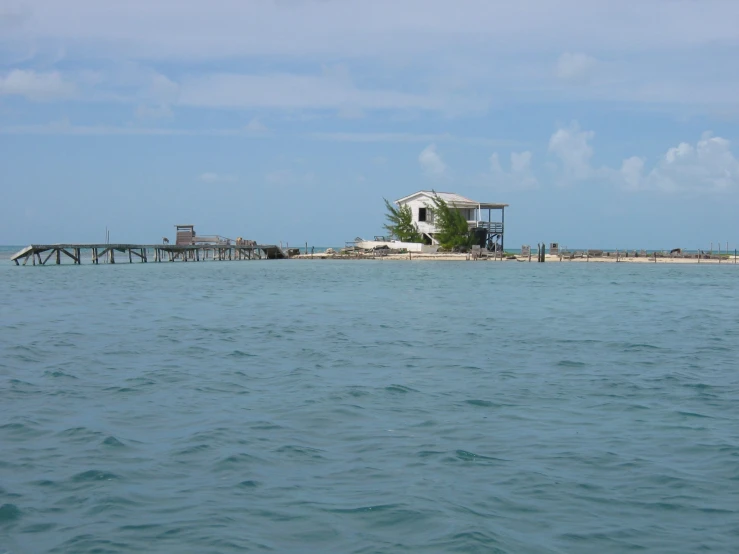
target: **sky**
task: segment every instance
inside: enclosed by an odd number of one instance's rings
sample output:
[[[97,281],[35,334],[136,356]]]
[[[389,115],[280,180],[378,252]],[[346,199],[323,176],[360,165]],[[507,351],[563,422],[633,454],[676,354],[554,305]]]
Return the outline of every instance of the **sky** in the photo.
[[[0,0],[0,244],[103,241],[108,227],[113,242],[153,243],[174,235],[174,224],[194,224],[197,232],[294,245],[334,245],[383,233],[385,203],[423,189],[456,192],[481,202],[506,202],[506,247],[554,241],[572,248],[708,248],[711,242],[739,246],[739,3],[734,0],[557,0],[171,0]]]

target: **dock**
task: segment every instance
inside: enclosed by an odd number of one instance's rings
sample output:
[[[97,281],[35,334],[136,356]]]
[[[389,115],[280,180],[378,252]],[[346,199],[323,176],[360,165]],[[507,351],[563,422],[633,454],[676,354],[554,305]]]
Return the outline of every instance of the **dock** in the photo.
[[[76,265],[81,265],[83,258],[89,258],[92,264],[108,263],[113,264],[128,261],[128,263],[166,262],[215,261],[288,259],[287,253],[282,247],[274,245],[244,244],[109,244],[31,244],[9,258],[17,265],[26,265],[30,259],[33,265],[45,265],[50,261],[58,265],[68,258]]]

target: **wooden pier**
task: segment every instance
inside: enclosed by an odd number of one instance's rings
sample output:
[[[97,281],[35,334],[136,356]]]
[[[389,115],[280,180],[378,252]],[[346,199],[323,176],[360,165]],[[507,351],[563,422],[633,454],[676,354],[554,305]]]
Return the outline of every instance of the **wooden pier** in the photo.
[[[145,263],[149,262],[202,261],[217,261],[283,259],[289,257],[281,247],[275,245],[237,244],[195,244],[181,245],[159,244],[152,245],[130,244],[53,244],[49,245],[31,245],[14,254],[10,259],[17,265],[27,265],[30,258],[32,265],[45,265],[51,260],[60,265],[63,259],[71,259],[75,265],[81,264],[84,250],[93,264],[108,263],[112,264],[124,262],[132,263],[136,262]]]

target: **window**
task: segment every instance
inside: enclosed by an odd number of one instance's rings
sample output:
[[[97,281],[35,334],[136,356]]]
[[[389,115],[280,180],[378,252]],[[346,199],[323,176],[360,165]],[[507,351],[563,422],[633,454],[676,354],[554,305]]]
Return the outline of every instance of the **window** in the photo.
[[[419,209],[418,220],[419,222],[423,222],[427,221],[427,208],[423,207]]]

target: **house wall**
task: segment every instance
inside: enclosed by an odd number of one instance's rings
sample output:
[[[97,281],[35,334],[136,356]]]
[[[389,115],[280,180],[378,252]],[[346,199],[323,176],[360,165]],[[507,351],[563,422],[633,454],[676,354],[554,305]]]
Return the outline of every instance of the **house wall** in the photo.
[[[424,196],[419,196],[419,197],[412,199],[406,203],[411,209],[413,217],[413,221],[417,226],[421,233],[435,233],[437,230],[434,224],[427,222],[420,222],[418,219],[419,213],[419,209],[424,207],[428,209],[433,208],[433,200]]]
[[[438,231],[436,227],[433,223],[425,222],[418,221],[419,212],[419,208],[423,208],[432,209],[434,205],[431,198],[424,196],[419,196],[404,203],[412,209],[413,221],[417,226],[421,233],[434,233]],[[476,210],[473,208],[469,209],[460,209],[467,221],[474,221],[476,214]]]

